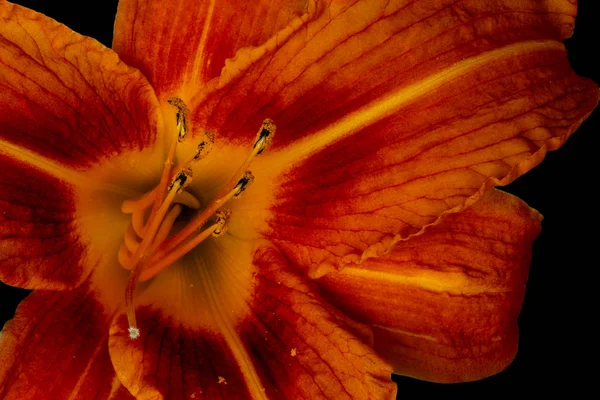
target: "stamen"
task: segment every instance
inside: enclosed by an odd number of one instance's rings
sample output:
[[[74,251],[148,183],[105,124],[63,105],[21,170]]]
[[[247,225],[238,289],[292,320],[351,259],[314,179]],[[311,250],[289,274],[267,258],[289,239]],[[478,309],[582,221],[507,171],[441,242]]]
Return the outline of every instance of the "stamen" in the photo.
[[[184,140],[187,132],[187,108],[182,100],[176,97],[168,99],[168,103],[177,108],[177,117],[178,138],[172,142],[164,168],[157,189],[157,193],[151,215],[149,219],[150,221],[154,219],[160,205],[163,201],[168,180],[171,175],[171,169],[176,152],[177,143]]]
[[[244,191],[245,191],[249,184],[253,182],[254,180],[254,176],[251,171],[246,171],[246,172],[242,178],[238,181],[238,183],[234,189],[234,197],[239,198]]]
[[[176,195],[182,192],[187,185],[191,182],[191,177],[192,173],[191,169],[185,169],[175,176],[175,177],[169,185],[168,189],[168,193],[163,203],[156,214],[155,218],[151,220],[146,231],[146,235],[140,246],[141,252],[145,252],[153,241],[158,230],[164,218]]]
[[[196,153],[194,156],[194,160],[198,160],[203,158],[207,156],[210,152],[214,146],[214,135],[209,132],[205,132],[203,140],[198,144]]]
[[[173,164],[173,158],[174,158],[178,141],[174,139],[165,162],[165,166],[163,170],[159,184],[157,187],[157,195],[156,195],[153,209],[152,216],[154,215],[158,207],[164,199],[164,195],[167,184],[171,174],[171,168]]]
[[[222,236],[227,230],[227,223],[230,218],[232,213],[231,209],[219,210],[216,214],[215,214],[217,218],[215,224],[219,225],[219,227],[213,231],[212,236],[217,237]]]
[[[176,193],[174,194],[181,194],[184,189],[187,186],[191,183],[192,169],[188,168],[177,173],[169,185],[167,190],[169,193],[175,189]]]
[[[134,253],[137,249],[139,246],[138,236],[137,236],[135,231],[132,225],[130,224],[124,236],[124,243],[127,249],[130,253]]]
[[[122,205],[123,212],[132,214],[132,222],[128,228],[118,254],[118,261],[126,269],[131,271],[125,291],[125,302],[129,327],[129,333],[131,340],[140,336],[136,323],[134,293],[138,283],[150,279],[193,249],[210,236],[219,237],[227,231],[227,223],[231,215],[231,210],[218,210],[233,198],[239,198],[255,178],[248,168],[254,159],[265,151],[272,141],[276,128],[272,120],[265,119],[257,134],[252,150],[236,172],[204,210],[196,215],[182,230],[169,238],[175,222],[183,210],[184,205],[192,209],[197,209],[201,206],[198,199],[184,190],[191,181],[192,172],[190,164],[204,158],[213,148],[214,136],[206,131],[195,152],[189,156],[173,170],[172,166],[176,151],[177,144],[186,138],[188,130],[188,109],[181,99],[174,97],[167,102],[177,109],[176,117],[178,136],[171,144],[159,184],[152,190],[134,200],[127,200]],[[198,232],[214,214],[215,220],[199,233]]]
[[[179,167],[179,170],[189,166],[193,162],[198,161],[206,157],[210,152],[214,146],[214,135],[209,132],[205,132],[204,137],[200,142],[196,148],[196,152],[187,157],[184,161],[180,163],[181,167]]]
[[[180,193],[175,197],[174,202],[180,204],[187,206],[189,208],[193,209],[197,209],[200,207],[200,203],[197,198],[188,192],[184,191]]]
[[[275,125],[271,119],[265,119],[259,131],[253,148],[257,151],[256,154],[259,155],[269,146],[273,139],[276,129]]]
[[[233,189],[223,196],[218,198],[208,205],[208,207],[197,216],[181,231],[168,240],[163,243],[160,250],[164,253],[168,253],[180,245],[192,235],[220,208],[231,199],[239,197],[241,194],[253,180],[254,178],[250,171],[246,171],[242,178],[239,180]]]
[[[142,238],[146,235],[145,234],[146,225],[144,221],[144,215],[146,212],[145,208],[144,210],[139,210],[133,213],[132,216],[132,226],[134,230],[138,237]]]
[[[150,249],[149,253],[152,254],[155,249],[167,238],[177,218],[180,214],[183,209],[181,205],[176,204],[169,212],[163,221],[159,229],[153,244]]]
[[[128,199],[123,202],[121,207],[121,211],[126,214],[130,214],[140,210],[143,210],[152,205],[156,195],[156,188],[144,194],[136,199]]]
[[[141,283],[155,276],[160,272],[187,254],[210,236],[221,236],[226,230],[226,225],[231,215],[231,210],[227,209],[216,213],[217,218],[215,223],[187,242],[176,249],[176,250],[169,254],[158,254],[147,264],[149,265],[142,273],[139,279]]]
[[[174,97],[166,101],[171,105],[178,109],[177,110],[176,118],[178,131],[178,141],[180,142],[184,140],[186,135],[188,131],[187,118],[189,111],[183,100],[177,97]]]
[[[124,243],[122,243],[119,249],[118,254],[118,261],[121,266],[125,268],[126,268],[129,262],[131,257],[131,253],[128,250]]]

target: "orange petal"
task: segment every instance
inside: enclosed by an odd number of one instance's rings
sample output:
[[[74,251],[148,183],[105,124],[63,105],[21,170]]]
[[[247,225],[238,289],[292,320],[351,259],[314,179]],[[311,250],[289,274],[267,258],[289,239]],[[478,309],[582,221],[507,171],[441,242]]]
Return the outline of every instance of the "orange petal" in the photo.
[[[273,212],[265,234],[284,250],[288,258],[315,277],[337,267],[383,254],[395,243],[438,221],[443,214],[460,211],[474,202],[488,186],[507,184],[541,162],[547,150],[557,149],[598,104],[598,87],[592,82],[575,75],[569,65],[561,39],[571,34],[576,7],[569,1],[504,1],[484,2],[471,0],[414,2],[382,1],[333,2],[323,9],[315,9],[309,22],[285,43],[229,80],[213,81],[194,101],[193,123],[216,132],[221,141],[251,145],[263,117],[273,118],[278,127],[272,148],[253,165],[257,184],[263,184],[265,193],[274,192],[263,204]]]
[[[449,216],[441,223],[430,228],[422,235],[400,243],[386,256],[327,275],[318,281],[326,299],[357,321],[372,325],[375,335],[375,349],[393,365],[396,373],[439,382],[453,382],[477,380],[503,370],[513,359],[517,349],[518,335],[517,318],[521,309],[531,256],[531,244],[540,231],[541,216],[516,197],[491,189],[470,209]]]
[[[113,48],[126,62],[138,68],[146,75],[161,97],[169,97],[175,94],[186,99],[198,92],[208,80],[218,76],[227,58],[233,57],[238,49],[260,44],[284,27],[302,13],[306,1],[298,0],[263,0],[248,2],[244,0],[209,0],[200,2],[191,0],[122,0],[119,4],[114,33]]]
[[[570,75],[561,41],[572,34],[576,6],[567,0],[555,0],[540,5],[538,0],[481,2],[474,0],[438,0],[408,3],[402,0],[331,0],[307,5],[309,22],[276,47],[265,44],[256,56],[233,61],[224,68],[220,77],[212,81],[195,99],[199,107],[194,118],[199,125],[217,129],[221,135],[253,136],[264,117],[273,118],[278,126],[278,136],[274,146],[280,148],[309,135],[301,154],[316,151],[334,142],[396,115],[402,126],[418,120],[413,112],[432,107],[431,116],[423,125],[431,129],[435,119],[439,123],[460,117],[473,117],[476,109],[493,102],[501,103],[514,93],[514,100],[529,98],[538,83]],[[589,85],[588,90],[593,93],[593,85],[573,78],[558,80],[561,86]],[[456,107],[453,115],[440,114],[443,105]],[[537,65],[527,64],[528,59],[541,57]],[[526,87],[531,88],[520,94],[515,92]]]
[[[86,248],[76,230],[75,201],[72,186],[31,168],[27,165],[0,156],[0,184],[2,188],[0,195],[0,279],[10,285],[28,288],[62,289],[75,287],[91,273],[92,266],[83,260]]]
[[[102,276],[119,272],[126,273],[118,265],[116,256],[131,218],[121,212],[120,205],[125,199],[133,197],[144,189],[142,185],[155,175],[150,161],[160,168],[161,158],[143,157],[151,154],[146,153],[128,154],[98,163],[94,168],[83,171],[76,171],[38,156],[30,159],[16,160],[10,155],[0,154],[0,250],[0,280],[10,285],[24,288],[62,290],[75,288],[94,271]],[[141,169],[130,170],[132,165]],[[125,274],[117,278],[126,280]]]
[[[220,262],[193,265],[193,260],[177,271],[174,267],[161,272],[140,295],[137,318],[141,336],[134,340],[129,338],[126,317],[116,318],[111,329],[109,344],[111,357],[119,378],[137,398],[238,398],[341,399],[394,398],[395,386],[390,379],[391,369],[361,340],[369,340],[370,331],[349,320],[315,294],[314,288],[289,267],[278,251],[264,248],[255,253],[254,266],[242,263],[238,257],[231,265],[223,261],[234,256],[235,249],[221,253]],[[225,236],[217,240],[234,240]],[[205,258],[211,251],[202,253]]]
[[[0,335],[0,398],[7,400],[105,399],[116,400],[129,400],[133,398],[115,377],[115,373],[109,358],[107,342],[110,311],[99,302],[89,285],[83,285],[76,290],[67,292],[36,291],[24,300],[17,310],[15,318],[6,324]]]
[[[383,254],[396,242],[419,232],[426,226],[436,223],[444,214],[460,211],[474,202],[487,187],[509,183],[541,162],[547,150],[559,148],[597,103],[597,87],[572,75],[563,52],[543,51],[479,68],[478,72],[487,75],[488,83],[477,83],[483,76],[469,74],[426,96],[405,110],[340,141],[312,156],[275,182],[278,186],[272,200],[275,204],[267,235],[285,250],[286,254],[314,276],[325,273],[328,266],[337,267]],[[285,163],[287,153],[283,151],[277,163]]]
[[[147,81],[138,71],[123,64],[115,53],[94,40],[80,36],[68,28],[47,17],[17,5],[2,0],[0,4],[0,132],[0,153],[42,169],[67,170],[71,167],[81,168],[126,151],[146,148],[155,141],[161,116],[157,112],[157,99]]]

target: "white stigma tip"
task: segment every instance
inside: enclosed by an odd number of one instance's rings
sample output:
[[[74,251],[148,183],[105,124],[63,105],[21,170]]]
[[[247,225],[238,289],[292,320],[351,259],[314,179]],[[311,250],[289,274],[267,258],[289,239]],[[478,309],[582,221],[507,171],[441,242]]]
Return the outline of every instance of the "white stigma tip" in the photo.
[[[129,327],[128,332],[129,330],[129,337],[132,339],[136,339],[140,336],[140,332],[138,328],[134,327]]]

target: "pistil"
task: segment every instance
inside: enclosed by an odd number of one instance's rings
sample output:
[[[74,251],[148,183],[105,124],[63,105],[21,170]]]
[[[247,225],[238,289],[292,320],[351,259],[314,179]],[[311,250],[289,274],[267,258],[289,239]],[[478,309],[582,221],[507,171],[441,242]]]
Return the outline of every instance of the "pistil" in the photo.
[[[184,208],[196,209],[200,208],[200,203],[195,196],[185,190],[191,179],[191,164],[205,158],[213,147],[214,137],[209,133],[205,133],[197,146],[196,151],[173,168],[177,144],[186,138],[188,132],[187,109],[182,100],[174,98],[168,102],[176,108],[177,137],[169,149],[162,174],[158,186],[136,199],[124,201],[121,208],[123,212],[132,214],[132,220],[118,254],[119,263],[125,268],[131,271],[125,293],[125,302],[129,326],[130,337],[135,340],[139,335],[135,315],[134,292],[138,283],[150,279],[181,258],[211,236],[217,237],[223,235],[227,228],[227,224],[232,212],[221,208],[232,199],[239,198],[255,178],[248,169],[255,158],[264,152],[272,140],[276,128],[271,120],[266,119],[259,130],[251,152],[236,172],[213,200],[178,232],[169,237]]]
[[[191,182],[191,170],[187,169],[179,173],[171,183],[168,188],[167,194],[164,200],[160,206],[154,218],[149,222],[146,234],[133,256],[128,260],[127,269],[132,270],[126,287],[125,298],[125,302],[130,329],[139,334],[136,324],[134,301],[134,292],[145,264],[140,262],[149,255],[146,252],[152,244],[162,221],[164,218],[176,195],[186,187]],[[134,335],[130,335],[134,339]]]

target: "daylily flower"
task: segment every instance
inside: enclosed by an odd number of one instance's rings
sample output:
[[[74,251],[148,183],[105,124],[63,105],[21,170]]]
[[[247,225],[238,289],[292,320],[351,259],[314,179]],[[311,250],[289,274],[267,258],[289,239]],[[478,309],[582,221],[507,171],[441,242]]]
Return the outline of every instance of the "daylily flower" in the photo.
[[[598,103],[597,85],[572,73],[561,41],[571,35],[576,8],[572,1],[364,0],[255,1],[123,0],[119,3],[112,51],[38,13],[2,0],[0,6],[0,276],[4,283],[36,290],[22,303],[0,337],[0,397],[4,399],[46,399],[395,398],[391,372],[439,382],[473,381],[493,374],[508,366],[517,351],[517,318],[523,300],[533,240],[540,231],[541,216],[517,198],[492,187],[507,184],[540,163],[547,151],[560,147]]]

